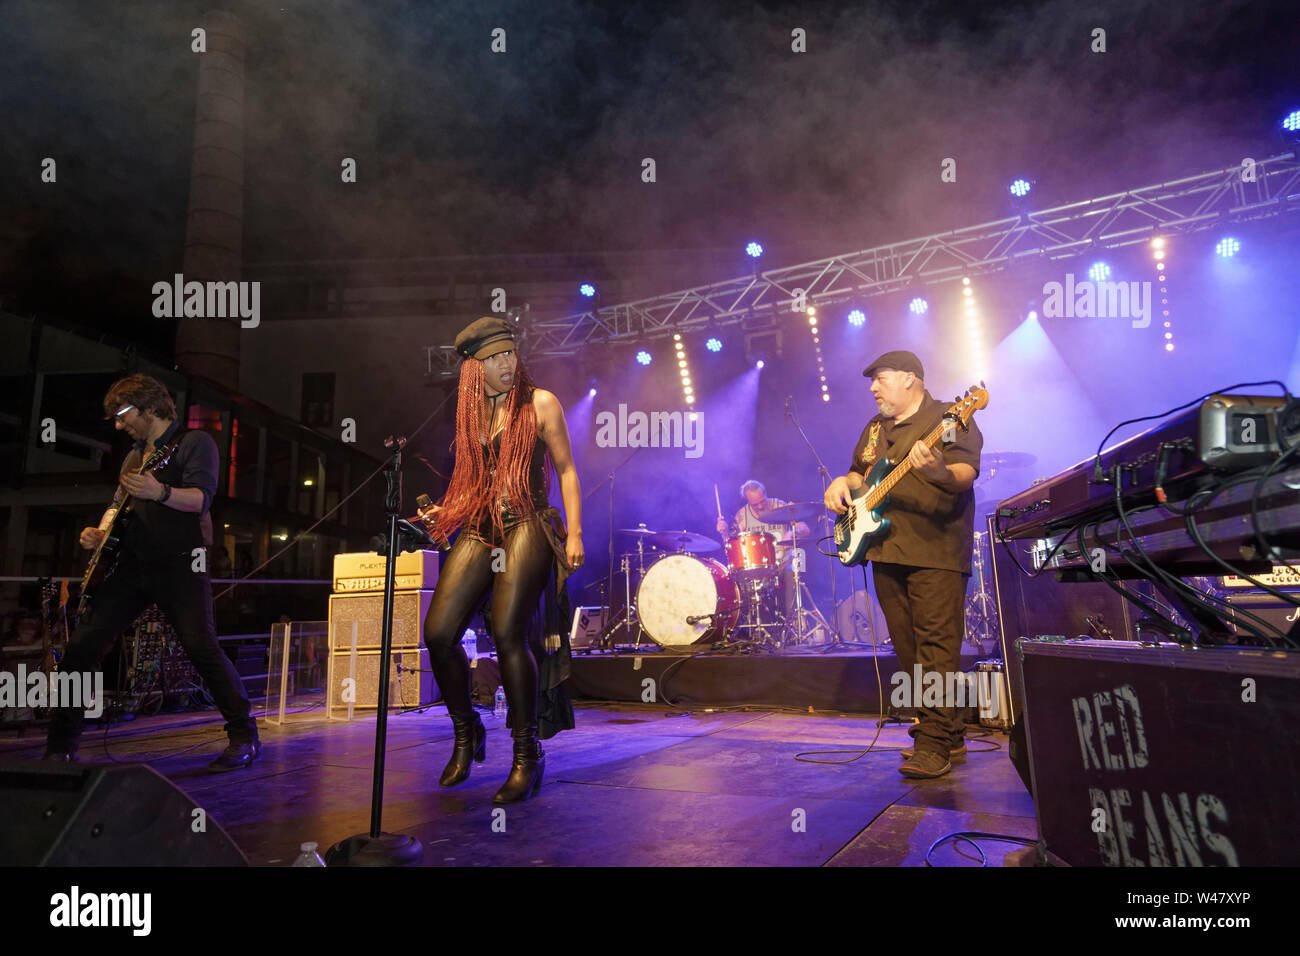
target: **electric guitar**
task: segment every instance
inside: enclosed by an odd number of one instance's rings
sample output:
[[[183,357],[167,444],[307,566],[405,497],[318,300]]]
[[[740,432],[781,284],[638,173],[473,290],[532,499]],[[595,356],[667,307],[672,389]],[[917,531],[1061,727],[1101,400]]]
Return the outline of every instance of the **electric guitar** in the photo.
[[[81,588],[73,620],[79,622],[90,606],[94,591],[114,571],[120,552],[120,546],[123,532],[130,522],[134,497],[128,494],[116,512],[112,514],[104,534],[92,555],[89,564],[81,582]],[[179,444],[178,438],[171,445],[156,449],[141,465],[135,474],[156,473],[169,463]]]
[[[860,563],[866,552],[888,536],[891,522],[880,514],[887,508],[889,491],[912,469],[910,459],[906,458],[896,464],[882,457],[872,467],[865,477],[861,487],[852,491],[853,500],[847,511],[836,520],[833,532],[840,562],[846,566]],[[945,412],[940,423],[919,441],[932,448],[939,444],[952,429],[959,428],[966,430],[975,411],[985,408],[988,403],[988,393],[981,382],[980,388],[972,387]]]

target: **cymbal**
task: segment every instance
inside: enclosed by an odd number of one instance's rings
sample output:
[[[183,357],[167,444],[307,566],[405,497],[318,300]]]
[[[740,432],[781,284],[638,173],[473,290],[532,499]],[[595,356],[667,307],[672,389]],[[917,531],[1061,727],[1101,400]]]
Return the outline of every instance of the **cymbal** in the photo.
[[[981,453],[981,468],[986,469],[1026,467],[1033,464],[1037,461],[1037,457],[1031,453],[1004,451],[994,451]]]
[[[781,524],[816,520],[827,510],[822,502],[796,502],[780,506],[761,513],[760,518],[764,523]]]
[[[694,552],[704,552],[718,549],[722,546],[716,541],[703,535],[697,534],[683,530],[658,533],[650,540],[654,545],[668,550]]]
[[[643,527],[633,529],[629,528],[621,529],[617,529],[618,532],[624,534],[650,536],[659,534],[659,532]]]

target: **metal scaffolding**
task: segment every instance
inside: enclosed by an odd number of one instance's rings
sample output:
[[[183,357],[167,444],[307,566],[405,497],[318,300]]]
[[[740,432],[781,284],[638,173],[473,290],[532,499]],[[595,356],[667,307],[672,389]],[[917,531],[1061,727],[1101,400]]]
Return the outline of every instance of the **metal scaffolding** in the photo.
[[[800,301],[821,306],[853,298],[867,298],[904,289],[1003,271],[1027,259],[1062,259],[1097,249],[1113,249],[1145,241],[1156,235],[1182,236],[1225,224],[1290,214],[1300,210],[1300,163],[1293,152],[1254,162],[1253,168],[1239,165],[951,231],[553,319],[534,318],[521,329],[530,356],[569,356],[594,343],[650,340],[676,332],[749,323],[770,327],[778,314]]]

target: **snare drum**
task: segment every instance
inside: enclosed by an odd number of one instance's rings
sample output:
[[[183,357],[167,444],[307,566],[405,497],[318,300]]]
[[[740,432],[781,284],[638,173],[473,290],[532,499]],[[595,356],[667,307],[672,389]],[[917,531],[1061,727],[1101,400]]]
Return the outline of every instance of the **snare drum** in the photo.
[[[733,576],[740,578],[759,578],[772,577],[777,574],[777,566],[774,535],[764,532],[744,532],[727,541],[727,560]]]
[[[725,567],[716,561],[683,554],[663,556],[648,569],[638,587],[636,597],[637,614],[644,631],[657,643],[667,648],[713,641],[735,626],[740,612],[740,596]],[[689,624],[687,618],[704,618]]]

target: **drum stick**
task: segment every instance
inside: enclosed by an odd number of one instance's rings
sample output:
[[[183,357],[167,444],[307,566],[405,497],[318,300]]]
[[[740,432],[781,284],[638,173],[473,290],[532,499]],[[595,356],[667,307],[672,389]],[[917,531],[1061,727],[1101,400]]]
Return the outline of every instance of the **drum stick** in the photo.
[[[719,493],[716,483],[714,484],[715,496],[715,501],[717,508],[717,513],[720,520],[723,516],[721,510]]]

